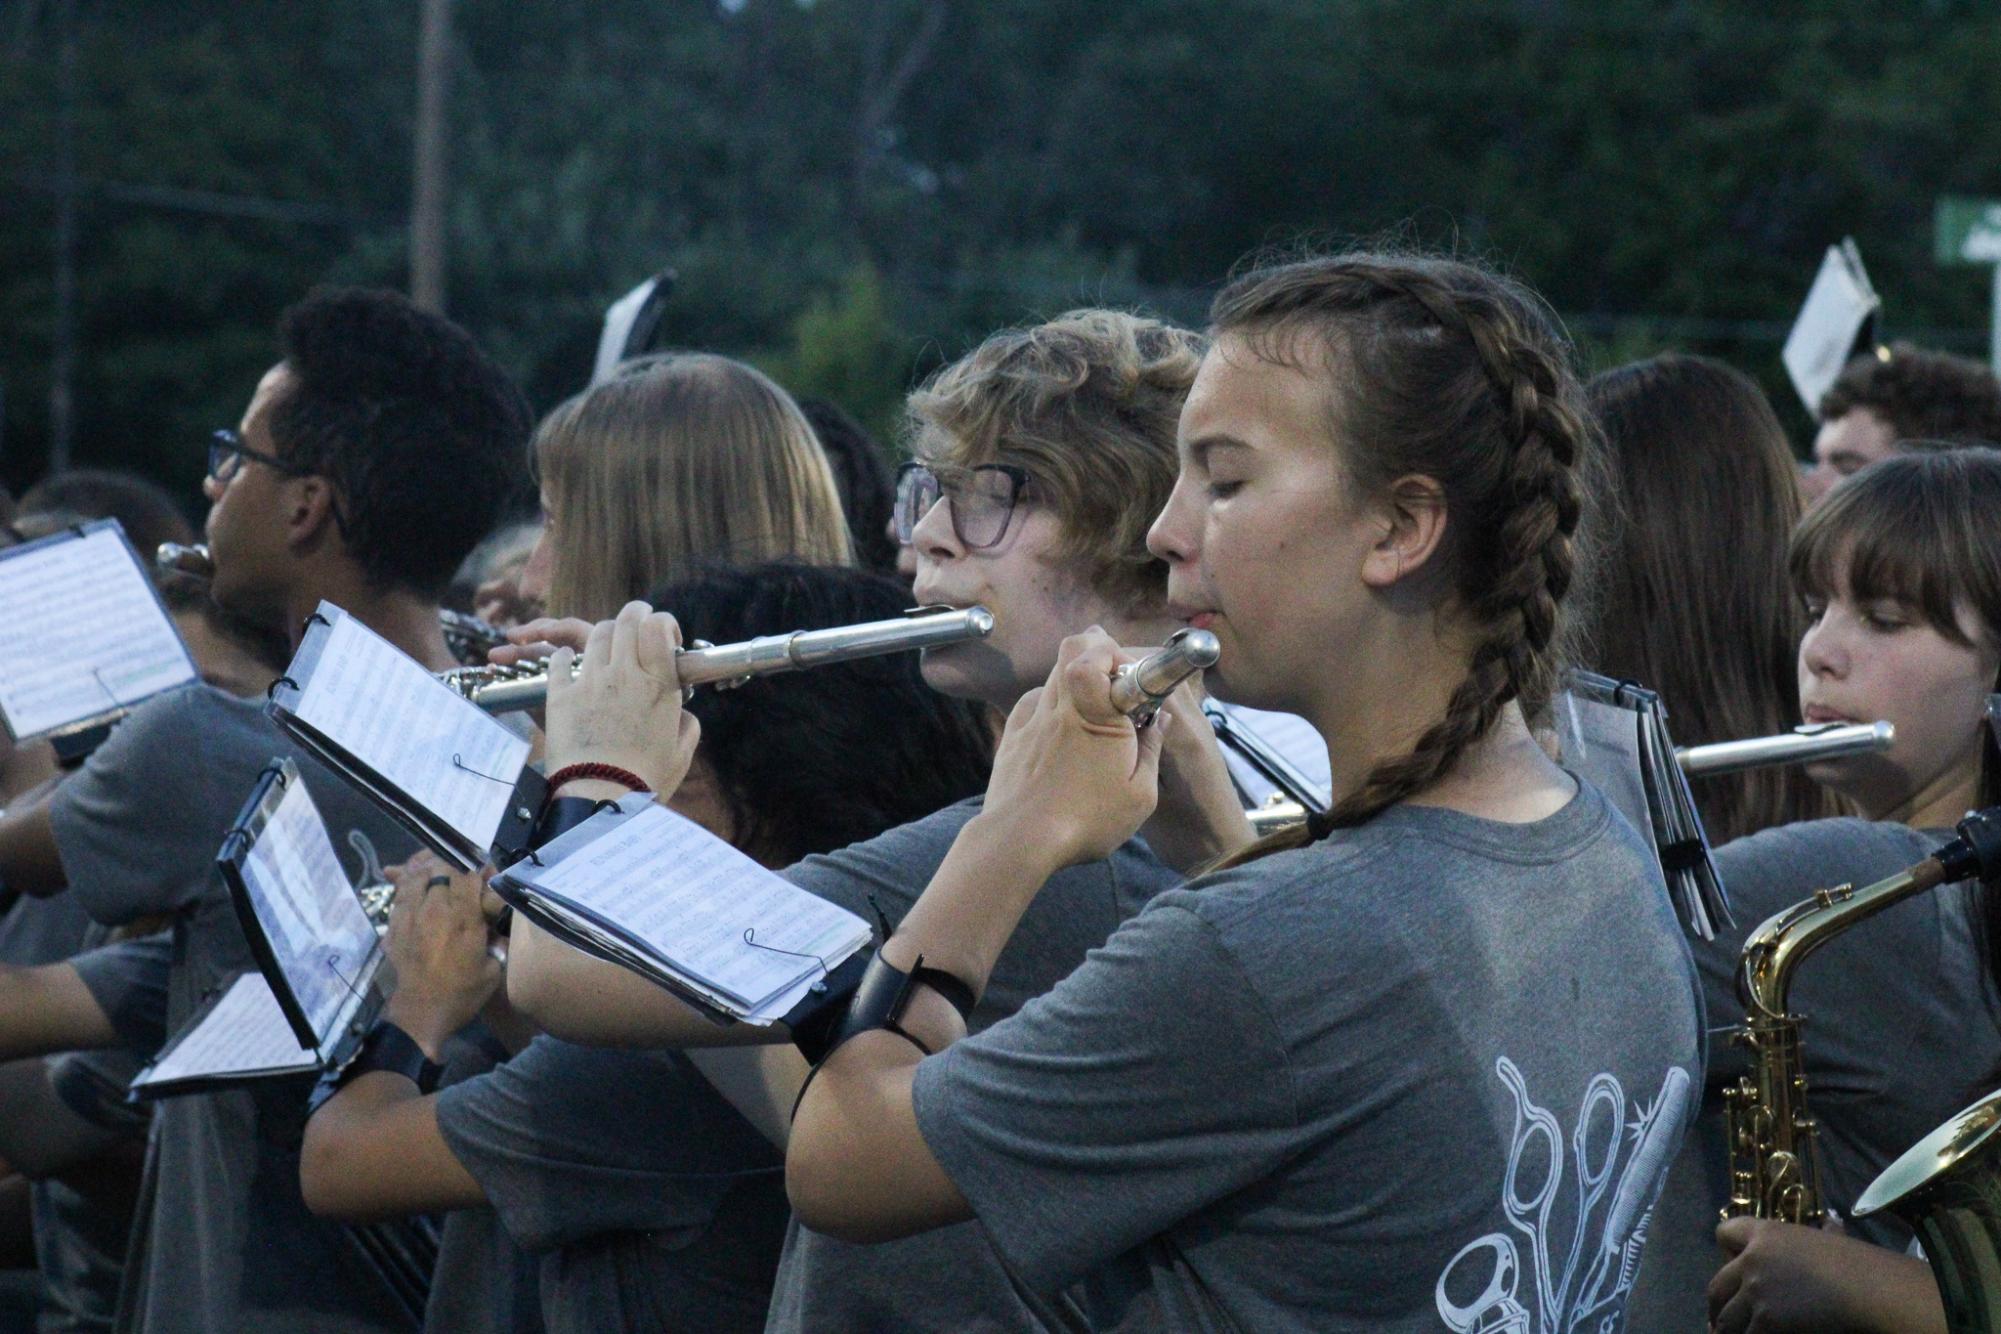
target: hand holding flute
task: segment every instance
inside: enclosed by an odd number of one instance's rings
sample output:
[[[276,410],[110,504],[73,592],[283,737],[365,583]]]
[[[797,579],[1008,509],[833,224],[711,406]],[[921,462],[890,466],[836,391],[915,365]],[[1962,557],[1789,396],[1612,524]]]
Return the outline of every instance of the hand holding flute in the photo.
[[[593,625],[581,655],[568,645],[557,648],[549,663],[545,733],[546,768],[551,775],[575,764],[591,763],[625,771],[644,781],[650,791],[663,798],[676,791],[693,761],[700,734],[699,723],[683,710],[683,687],[676,661],[681,645],[680,629],[673,617],[636,600],[625,605],[616,619]],[[618,798],[619,784],[593,781],[564,786],[563,794]]]
[[[1105,857],[1129,838],[1151,816],[1158,798],[1158,771],[1163,739],[1173,715],[1153,716],[1166,695],[1213,657],[1213,639],[1200,631],[1193,643],[1181,636],[1157,653],[1140,661],[1096,627],[1064,641],[1047,684],[1027,693],[1011,712],[996,758],[981,819],[985,826],[1002,828],[1037,851],[1048,871]],[[1137,726],[1137,717],[1151,717],[1151,725]]]

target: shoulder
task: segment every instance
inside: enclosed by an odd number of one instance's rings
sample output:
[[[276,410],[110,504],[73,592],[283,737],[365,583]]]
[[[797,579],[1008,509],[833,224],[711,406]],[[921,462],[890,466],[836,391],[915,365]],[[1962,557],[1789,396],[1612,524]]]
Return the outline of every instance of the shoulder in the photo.
[[[1921,860],[1943,841],[1942,835],[1892,823],[1842,818],[1803,822],[1766,830],[1728,843],[1714,853],[1718,871],[1741,916],[1778,910],[1820,889],[1843,883],[1867,883]]]

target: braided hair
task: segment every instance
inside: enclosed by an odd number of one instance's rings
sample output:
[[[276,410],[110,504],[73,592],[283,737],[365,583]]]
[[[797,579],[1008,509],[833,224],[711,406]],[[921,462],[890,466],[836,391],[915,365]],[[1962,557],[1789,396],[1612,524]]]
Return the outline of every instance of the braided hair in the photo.
[[[1279,264],[1250,271],[1224,287],[1212,307],[1212,334],[1237,339],[1265,359],[1296,365],[1308,349],[1334,371],[1330,405],[1347,478],[1364,495],[1412,473],[1429,476],[1442,486],[1448,520],[1441,557],[1455,607],[1475,633],[1468,667],[1445,709],[1404,753],[1379,763],[1328,814],[1253,847],[1241,860],[1313,840],[1337,828],[1357,826],[1436,783],[1514,702],[1531,722],[1545,718],[1569,651],[1564,606],[1582,563],[1580,540],[1594,436],[1564,338],[1539,300],[1519,285],[1466,261],[1354,252]]]

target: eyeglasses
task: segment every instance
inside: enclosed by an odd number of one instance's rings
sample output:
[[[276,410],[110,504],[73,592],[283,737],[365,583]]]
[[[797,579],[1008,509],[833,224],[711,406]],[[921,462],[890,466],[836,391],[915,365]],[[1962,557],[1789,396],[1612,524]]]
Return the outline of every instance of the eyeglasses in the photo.
[[[955,537],[968,549],[985,549],[1001,543],[1030,479],[1026,470],[1011,465],[987,464],[965,469],[940,468],[914,461],[905,463],[898,469],[894,521],[898,543],[910,545],[916,526],[940,499],[946,499]]]
[[[211,434],[208,446],[207,459],[208,475],[219,481],[227,481],[238,469],[237,459],[241,458],[263,463],[282,473],[293,476],[302,475],[301,470],[278,456],[253,449],[245,445],[236,431],[229,429],[218,429]]]

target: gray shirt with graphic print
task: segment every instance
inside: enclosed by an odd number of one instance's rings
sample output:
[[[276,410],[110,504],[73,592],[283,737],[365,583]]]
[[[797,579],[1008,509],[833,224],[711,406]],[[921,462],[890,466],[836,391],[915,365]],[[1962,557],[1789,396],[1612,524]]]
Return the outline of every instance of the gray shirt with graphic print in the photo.
[[[1503,825],[1440,809],[1403,807],[1304,849],[1274,855],[1158,897],[1056,988],[1012,1018],[919,1064],[914,1103],[925,1140],[1024,1281],[1048,1292],[1082,1279],[1098,1328],[1425,1331],[1620,1329],[1646,1218],[1700,1082],[1700,1020],[1690,957],[1643,840],[1587,783],[1559,813],[1527,825]]]

